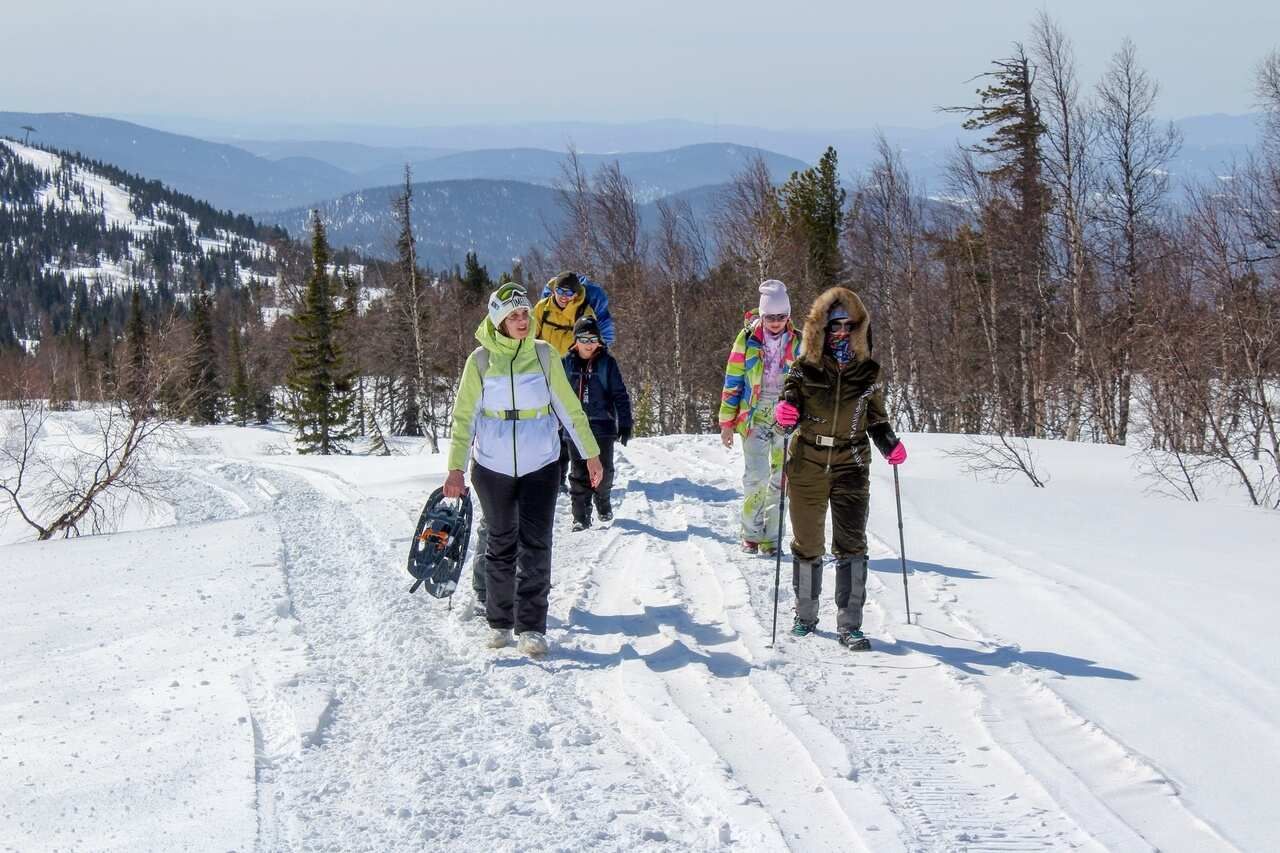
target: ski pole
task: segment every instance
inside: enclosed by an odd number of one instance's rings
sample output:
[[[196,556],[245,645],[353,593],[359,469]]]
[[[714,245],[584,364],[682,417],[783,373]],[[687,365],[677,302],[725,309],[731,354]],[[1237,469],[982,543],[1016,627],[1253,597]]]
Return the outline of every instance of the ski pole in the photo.
[[[786,468],[788,453],[789,431],[784,431],[782,467],[780,482],[779,514],[778,533],[776,545],[775,584],[773,608],[772,631],[770,649],[776,644],[776,633],[780,583],[780,572],[785,511],[786,483]]]
[[[893,466],[895,493],[900,541],[900,553],[906,608],[907,623],[911,625],[911,614],[909,600],[909,596],[903,527],[898,465]]]

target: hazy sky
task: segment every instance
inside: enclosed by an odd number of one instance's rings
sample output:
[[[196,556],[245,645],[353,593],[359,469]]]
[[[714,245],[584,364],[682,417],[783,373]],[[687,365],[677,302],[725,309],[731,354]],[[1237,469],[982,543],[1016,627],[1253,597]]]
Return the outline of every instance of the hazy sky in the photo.
[[[826,128],[900,124],[929,127],[949,121],[933,112],[935,105],[970,101],[974,84],[964,82],[1027,35],[1037,5],[1011,0],[823,0],[790,2],[750,0],[529,0],[525,2],[406,0],[80,0],[6,1],[0,31],[4,52],[0,82],[0,110],[174,115],[274,121],[336,121],[400,125],[573,119],[615,121],[668,118],[781,127]],[[1136,40],[1142,64],[1162,83],[1161,112],[1170,117],[1252,110],[1252,68],[1280,43],[1280,3],[1275,0],[1141,0],[1074,0],[1044,4],[1074,39],[1083,78],[1093,81],[1125,34]]]

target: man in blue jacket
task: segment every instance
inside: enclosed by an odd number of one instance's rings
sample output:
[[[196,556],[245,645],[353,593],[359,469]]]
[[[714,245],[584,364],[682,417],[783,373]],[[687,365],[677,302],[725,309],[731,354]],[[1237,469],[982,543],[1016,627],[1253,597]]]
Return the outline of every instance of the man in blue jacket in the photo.
[[[594,313],[598,322],[600,338],[606,346],[612,346],[615,342],[615,328],[609,309],[609,299],[603,287],[583,274],[567,271],[559,274],[547,282],[541,295],[542,300],[552,296],[556,287],[570,288],[579,283],[585,288],[586,302]]]
[[[566,375],[588,418],[590,429],[600,448],[600,460],[603,466],[603,477],[595,488],[591,486],[585,462],[571,443],[570,448],[572,462],[569,477],[572,510],[574,519],[573,530],[579,531],[590,527],[593,501],[600,521],[607,522],[613,520],[610,496],[614,473],[613,453],[615,440],[625,446],[631,437],[633,424],[630,398],[617,362],[609,352],[596,317],[583,317],[574,325],[574,344],[563,360]]]

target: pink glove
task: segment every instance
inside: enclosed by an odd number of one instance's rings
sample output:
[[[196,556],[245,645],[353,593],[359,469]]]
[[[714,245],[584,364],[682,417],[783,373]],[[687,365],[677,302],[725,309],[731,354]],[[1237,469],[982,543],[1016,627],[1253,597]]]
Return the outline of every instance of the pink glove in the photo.
[[[783,401],[778,403],[775,409],[775,419],[778,424],[784,427],[789,428],[795,426],[799,419],[799,410],[791,402]]]
[[[886,456],[886,460],[889,464],[894,466],[899,465],[906,461],[907,457],[907,452],[904,443],[899,441],[892,451]]]

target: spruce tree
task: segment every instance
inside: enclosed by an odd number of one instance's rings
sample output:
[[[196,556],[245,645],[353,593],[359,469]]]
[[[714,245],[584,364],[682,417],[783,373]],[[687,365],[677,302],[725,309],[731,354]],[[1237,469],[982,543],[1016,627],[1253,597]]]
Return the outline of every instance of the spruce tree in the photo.
[[[353,437],[352,414],[355,398],[352,388],[352,378],[345,364],[338,333],[345,318],[345,312],[334,307],[333,283],[328,271],[329,250],[323,225],[317,213],[313,218],[313,264],[300,312],[294,319],[296,327],[287,382],[292,398],[285,417],[294,430],[302,453],[332,454],[349,452],[345,443]]]
[[[229,350],[229,358],[232,381],[228,390],[232,419],[237,425],[242,427],[246,425],[253,412],[254,394],[249,382],[243,354],[241,335],[237,324],[233,323],[231,327]]]
[[[220,391],[217,367],[217,355],[213,338],[212,301],[206,281],[201,278],[192,303],[192,349],[189,362],[188,381],[188,416],[193,424],[213,424],[219,421],[219,397]]]
[[[462,274],[462,281],[470,302],[474,304],[485,302],[493,288],[493,284],[486,267],[480,265],[476,253],[470,251],[466,253],[465,268]]]
[[[785,203],[787,221],[804,246],[808,282],[814,288],[822,290],[840,283],[843,277],[843,262],[840,247],[846,192],[839,180],[837,151],[828,146],[817,166],[792,174],[780,193]]]
[[[128,369],[124,390],[125,398],[131,406],[150,405],[150,396],[148,387],[149,375],[149,343],[146,325],[143,315],[140,289],[136,287],[132,290],[131,303],[131,311],[127,327]]]
[[[427,320],[423,277],[418,267],[415,237],[412,226],[412,183],[410,166],[405,164],[403,192],[393,202],[393,209],[400,226],[397,248],[398,257],[395,268],[395,278],[396,356],[402,367],[405,387],[404,406],[397,421],[393,414],[393,432],[398,426],[402,435],[419,436],[423,435],[420,401],[426,381]]]

